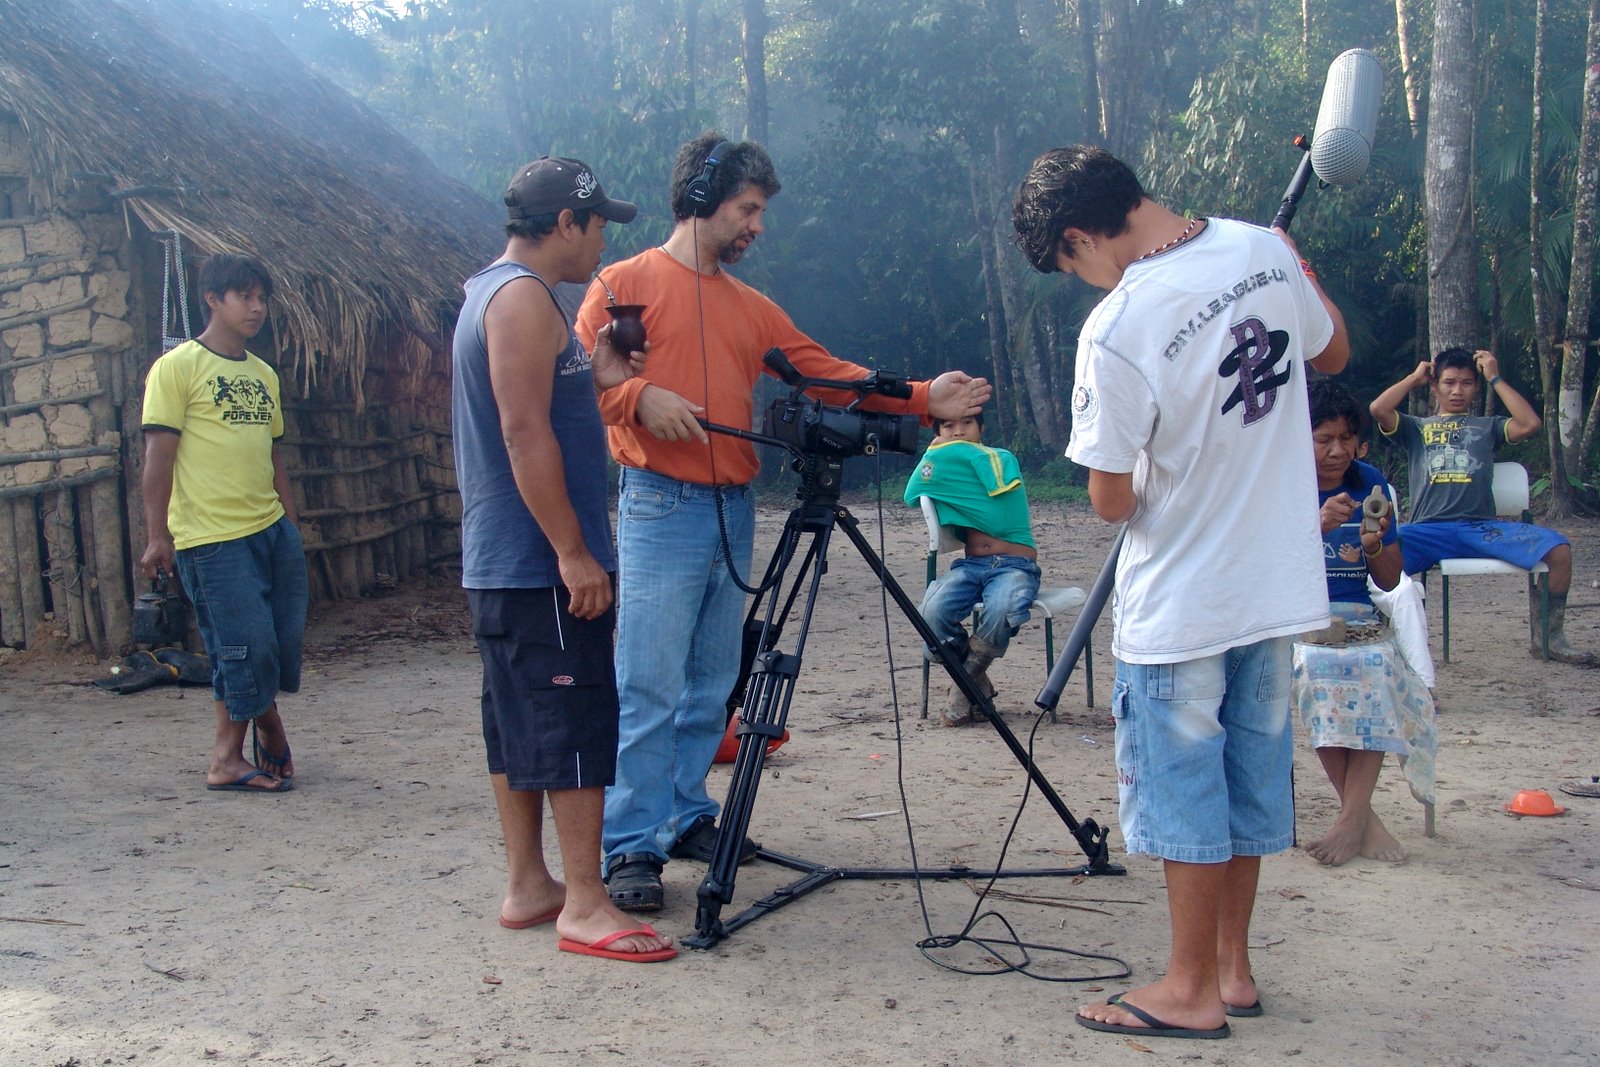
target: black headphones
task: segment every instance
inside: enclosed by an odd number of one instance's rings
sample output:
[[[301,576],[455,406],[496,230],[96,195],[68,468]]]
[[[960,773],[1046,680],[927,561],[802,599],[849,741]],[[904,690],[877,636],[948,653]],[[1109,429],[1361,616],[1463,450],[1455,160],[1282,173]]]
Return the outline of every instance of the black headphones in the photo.
[[[686,196],[693,217],[706,218],[712,215],[720,204],[720,198],[715,196],[713,187],[717,168],[727,154],[734,150],[735,145],[725,140],[717,143],[707,155],[699,175],[689,183],[686,189]]]

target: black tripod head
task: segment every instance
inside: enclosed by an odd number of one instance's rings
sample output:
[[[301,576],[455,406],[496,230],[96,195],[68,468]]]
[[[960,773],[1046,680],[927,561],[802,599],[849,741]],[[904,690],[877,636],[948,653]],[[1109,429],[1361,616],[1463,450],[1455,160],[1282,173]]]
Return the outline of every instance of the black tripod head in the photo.
[[[842,461],[853,455],[875,455],[882,450],[912,455],[917,451],[920,422],[918,416],[860,410],[861,402],[872,395],[909,399],[913,387],[903,379],[874,370],[861,379],[843,380],[814,378],[803,375],[776,346],[763,355],[763,363],[792,390],[788,396],[773,400],[764,415],[763,434],[699,420],[706,430],[784,449],[793,456],[790,467],[802,476],[797,496],[804,505],[832,505],[838,501],[842,485]],[[815,387],[855,393],[854,399],[846,406],[829,405],[805,393]]]

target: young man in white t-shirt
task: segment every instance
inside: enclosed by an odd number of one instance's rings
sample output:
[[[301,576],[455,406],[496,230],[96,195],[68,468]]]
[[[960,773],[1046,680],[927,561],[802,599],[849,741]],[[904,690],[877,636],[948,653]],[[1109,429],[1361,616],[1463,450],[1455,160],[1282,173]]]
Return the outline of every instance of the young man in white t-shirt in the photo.
[[[1342,369],[1350,354],[1343,321],[1285,234],[1233,221],[1183,217],[1149,199],[1131,170],[1100,148],[1073,146],[1048,152],[1033,163],[1013,206],[1019,244],[1037,271],[1071,273],[1108,292],[1080,333],[1069,457],[1088,468],[1090,500],[1102,519],[1129,525],[1117,569],[1113,650],[1119,665],[1114,698],[1121,826],[1127,849],[1164,858],[1172,929],[1171,963],[1155,983],[1078,1009],[1077,1022],[1092,1029],[1143,1036],[1219,1038],[1230,1034],[1224,1015],[1261,1015],[1246,948],[1261,857],[1293,844],[1289,694],[1292,635],[1327,626],[1328,613],[1303,362],[1330,374]]]

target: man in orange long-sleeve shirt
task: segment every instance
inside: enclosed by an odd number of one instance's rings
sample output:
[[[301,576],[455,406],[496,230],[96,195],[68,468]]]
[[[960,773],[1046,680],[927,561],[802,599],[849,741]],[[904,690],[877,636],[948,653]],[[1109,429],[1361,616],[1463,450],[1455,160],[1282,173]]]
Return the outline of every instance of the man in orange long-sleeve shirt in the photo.
[[[759,463],[750,442],[704,432],[697,419],[748,430],[752,426],[753,392],[766,350],[779,347],[805,376],[843,380],[864,377],[867,369],[835,358],[799,330],[774,302],[722,270],[739,261],[762,230],[764,210],[781,186],[767,152],[752,141],[734,145],[709,132],[682,147],[675,162],[671,191],[675,228],[666,243],[601,272],[618,304],[640,304],[651,349],[643,374],[603,393],[599,400],[612,454],[623,468],[618,507],[619,592],[616,666],[622,721],[615,784],[607,790],[603,834],[607,880],[613,901],[623,910],[655,911],[664,903],[661,872],[668,856],[708,860],[715,841],[716,802],[706,793],[705,778],[724,730],[726,699],[737,679],[744,600],[723,558],[721,528],[737,574],[749,580],[754,524],[752,481]],[[991,392],[987,381],[955,370],[914,386],[910,400],[870,399],[865,407],[953,419],[977,413]],[[592,285],[577,320],[580,337],[587,347],[607,320],[605,287]],[[754,854],[754,844],[746,841],[742,859]]]

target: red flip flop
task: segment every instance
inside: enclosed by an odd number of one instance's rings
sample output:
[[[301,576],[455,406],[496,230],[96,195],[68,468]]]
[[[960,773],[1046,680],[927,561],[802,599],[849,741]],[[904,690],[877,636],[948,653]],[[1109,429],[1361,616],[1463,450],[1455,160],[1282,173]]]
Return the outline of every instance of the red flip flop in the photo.
[[[505,919],[502,915],[499,919],[499,925],[507,929],[517,930],[529,928],[553,922],[557,919],[562,909],[560,905],[549,911],[525,920],[512,921]]]
[[[629,962],[647,963],[664,961],[674,958],[679,954],[677,948],[669,947],[642,952],[613,951],[608,946],[623,938],[636,935],[657,936],[652,926],[645,924],[638,928],[620,930],[587,944],[566,938],[559,939],[558,948],[563,951]]]

